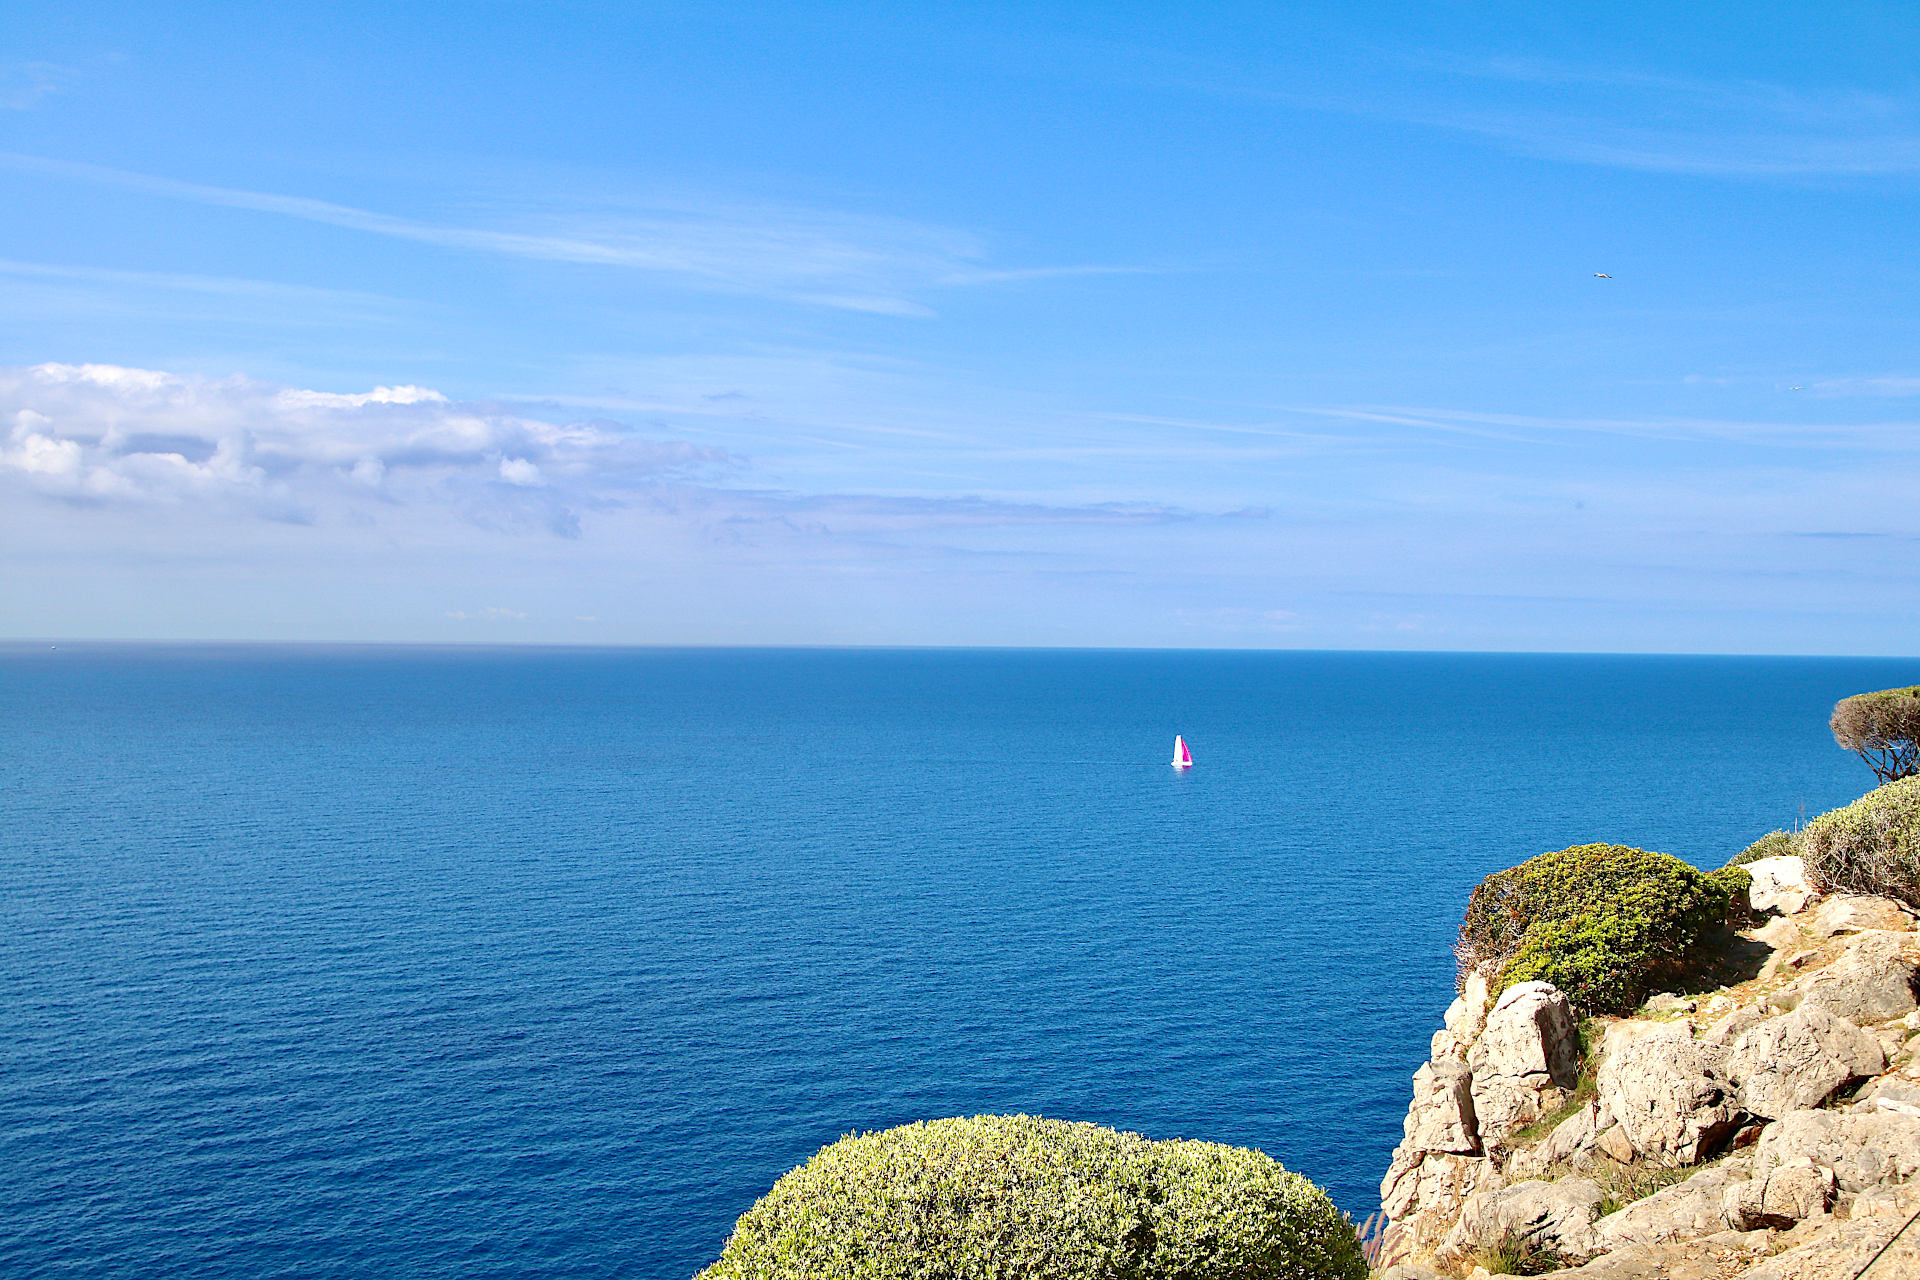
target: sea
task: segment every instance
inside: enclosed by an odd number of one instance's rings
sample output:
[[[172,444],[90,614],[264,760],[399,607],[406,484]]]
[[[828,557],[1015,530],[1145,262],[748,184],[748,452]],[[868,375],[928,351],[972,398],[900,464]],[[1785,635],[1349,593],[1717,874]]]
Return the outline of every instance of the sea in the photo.
[[[718,1255],[736,1218],[782,1174],[840,1136],[938,1116],[1020,1112],[1259,1148],[1324,1186],[1356,1220],[1372,1212],[1418,1064],[1453,992],[1452,942],[1468,892],[1483,876],[1540,852],[1595,840],[1638,844],[1714,868],[1755,838],[1861,795],[1874,778],[1825,728],[1836,698],[1920,679],[1920,662],[1891,660],[1263,652],[150,646],[0,645],[0,1273],[12,1277],[418,1277],[685,1280]],[[1192,746],[1192,771],[1169,767],[1176,732]]]

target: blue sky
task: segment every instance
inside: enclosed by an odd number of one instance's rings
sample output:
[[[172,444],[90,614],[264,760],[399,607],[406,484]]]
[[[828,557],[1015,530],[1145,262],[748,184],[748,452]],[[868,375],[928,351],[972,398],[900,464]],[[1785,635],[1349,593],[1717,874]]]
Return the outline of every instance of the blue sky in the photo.
[[[1920,19],[1898,7],[1184,5],[1116,17],[1113,6],[471,4],[426,6],[47,6],[8,15],[0,60],[0,635],[685,643],[1045,644],[1912,653],[1920,568],[1920,218]]]

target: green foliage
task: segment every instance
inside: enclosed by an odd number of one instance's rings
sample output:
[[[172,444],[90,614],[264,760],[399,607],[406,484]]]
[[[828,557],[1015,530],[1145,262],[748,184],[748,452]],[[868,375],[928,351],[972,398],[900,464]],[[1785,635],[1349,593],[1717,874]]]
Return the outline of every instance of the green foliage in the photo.
[[[1703,1166],[1685,1166],[1674,1168],[1640,1165],[1622,1165],[1609,1161],[1594,1161],[1583,1167],[1583,1173],[1599,1183],[1603,1193],[1599,1215],[1604,1217],[1698,1173]]]
[[[1568,1265],[1566,1261],[1535,1238],[1508,1230],[1494,1245],[1475,1251],[1471,1260],[1494,1275],[1535,1276],[1551,1273]]]
[[[1890,896],[1920,907],[1920,777],[1910,777],[1882,786],[1849,805],[1816,817],[1803,831],[1804,855],[1810,876],[1821,889]]]
[[[1804,852],[1799,834],[1776,829],[1757,839],[1744,850],[1728,861],[1727,867],[1741,866],[1760,859],[1781,856],[1799,856]]]
[[[1319,1188],[1258,1151],[1198,1141],[1156,1141],[1098,1126],[1017,1115],[940,1119],[842,1139],[786,1175],[741,1217],[720,1258],[695,1280],[1338,1280],[1364,1280],[1368,1271],[1354,1227]]]
[[[1920,685],[1856,695],[1837,702],[1829,722],[1837,743],[1856,752],[1872,768],[1884,784],[1920,773]]]
[[[1496,993],[1517,982],[1537,980],[1552,983],[1586,1014],[1623,1013],[1634,1010],[1661,979],[1683,973],[1693,944],[1727,924],[1743,907],[1750,876],[1737,866],[1709,874],[1667,855],[1619,845],[1591,844],[1545,854],[1487,878],[1471,895],[1456,947],[1462,976],[1482,965],[1490,972],[1490,989]]]

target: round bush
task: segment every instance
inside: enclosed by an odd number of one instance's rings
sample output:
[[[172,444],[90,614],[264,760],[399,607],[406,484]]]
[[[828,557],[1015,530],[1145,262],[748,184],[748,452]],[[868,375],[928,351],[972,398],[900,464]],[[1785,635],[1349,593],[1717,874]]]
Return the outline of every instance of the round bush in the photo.
[[[1776,829],[1757,839],[1744,850],[1728,861],[1727,867],[1740,866],[1765,858],[1780,856],[1799,856],[1803,854],[1803,848],[1799,834]]]
[[[1821,889],[1883,895],[1920,907],[1920,775],[1884,785],[1851,804],[1813,819],[1803,831],[1804,854],[1810,876]]]
[[[1838,744],[1857,753],[1885,784],[1920,773],[1920,685],[1854,695],[1837,702],[1830,719],[1830,728]]]
[[[1471,894],[1456,949],[1462,979],[1478,967],[1488,973],[1490,989],[1496,993],[1519,981],[1540,980],[1558,987],[1584,1014],[1629,1013],[1662,981],[1685,974],[1693,945],[1726,925],[1740,911],[1751,877],[1738,866],[1707,874],[1672,856],[1619,845],[1591,844],[1545,854],[1488,877]]]
[[[1369,1274],[1353,1227],[1319,1188],[1258,1151],[1198,1141],[1156,1141],[1098,1126],[1016,1115],[932,1120],[838,1140],[786,1175],[740,1218],[720,1257],[695,1280],[1324,1280],[1363,1280]]]

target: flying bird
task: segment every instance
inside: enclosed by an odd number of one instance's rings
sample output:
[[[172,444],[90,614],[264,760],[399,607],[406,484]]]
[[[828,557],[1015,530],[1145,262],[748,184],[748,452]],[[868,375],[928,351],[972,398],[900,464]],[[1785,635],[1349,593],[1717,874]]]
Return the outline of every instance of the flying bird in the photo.
[[[1608,273],[1594,273],[1595,278],[1610,279],[1612,278]]]

